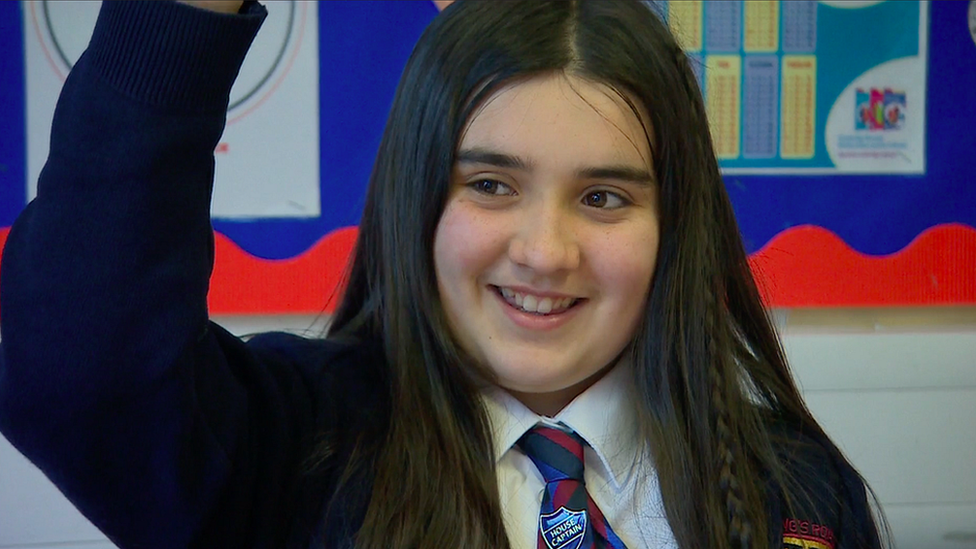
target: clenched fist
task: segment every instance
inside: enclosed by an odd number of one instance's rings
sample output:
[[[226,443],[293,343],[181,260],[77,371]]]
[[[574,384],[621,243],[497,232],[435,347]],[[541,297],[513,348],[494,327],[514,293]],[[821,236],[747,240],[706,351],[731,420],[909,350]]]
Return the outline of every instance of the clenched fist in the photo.
[[[243,3],[243,0],[177,0],[181,3],[207,10],[222,13],[238,13]]]

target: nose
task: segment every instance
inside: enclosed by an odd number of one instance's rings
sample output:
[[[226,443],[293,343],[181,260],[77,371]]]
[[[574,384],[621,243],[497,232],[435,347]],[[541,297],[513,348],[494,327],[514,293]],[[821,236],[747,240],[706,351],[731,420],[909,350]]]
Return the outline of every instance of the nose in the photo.
[[[509,243],[509,257],[516,264],[529,269],[536,274],[545,276],[577,268],[580,262],[580,249],[577,237],[569,215],[554,208],[540,208],[525,210],[520,226]]]

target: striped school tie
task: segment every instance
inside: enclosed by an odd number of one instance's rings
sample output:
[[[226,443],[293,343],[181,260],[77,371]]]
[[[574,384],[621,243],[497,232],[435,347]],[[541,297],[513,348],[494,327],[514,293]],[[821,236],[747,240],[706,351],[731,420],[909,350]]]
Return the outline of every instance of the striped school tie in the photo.
[[[612,530],[602,513],[586,491],[584,481],[583,440],[575,433],[544,426],[540,424],[525,433],[517,443],[519,448],[531,459],[546,481],[540,514],[537,549],[626,549],[625,545]]]

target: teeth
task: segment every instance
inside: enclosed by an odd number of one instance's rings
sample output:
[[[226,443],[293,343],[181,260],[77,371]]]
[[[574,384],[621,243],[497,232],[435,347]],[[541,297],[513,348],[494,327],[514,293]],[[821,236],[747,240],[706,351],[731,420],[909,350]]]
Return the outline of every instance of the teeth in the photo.
[[[517,293],[507,288],[499,288],[504,299],[511,304],[527,312],[545,315],[555,312],[561,312],[571,306],[574,302],[576,298],[570,297],[555,299],[547,297],[539,297],[531,295]]]

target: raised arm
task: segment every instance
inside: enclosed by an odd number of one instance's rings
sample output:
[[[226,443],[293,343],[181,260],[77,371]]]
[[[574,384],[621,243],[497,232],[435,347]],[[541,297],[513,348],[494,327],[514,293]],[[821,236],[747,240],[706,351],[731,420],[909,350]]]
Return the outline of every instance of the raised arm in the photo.
[[[241,14],[219,14],[169,1],[104,2],[91,43],[67,78],[54,116],[50,156],[40,176],[37,196],[12,227],[4,253],[0,295],[3,334],[0,349],[0,431],[42,470],[96,525],[121,547],[237,546],[245,535],[253,542],[278,535],[267,505],[280,506],[285,483],[280,478],[296,458],[297,423],[309,415],[308,396],[286,368],[273,372],[253,350],[208,322],[206,299],[213,258],[213,241],[209,210],[214,165],[213,152],[223,129],[230,88],[266,12],[259,4],[248,3]],[[255,447],[273,445],[278,453],[258,458]]]

